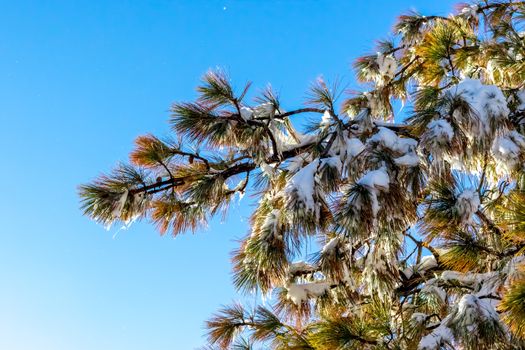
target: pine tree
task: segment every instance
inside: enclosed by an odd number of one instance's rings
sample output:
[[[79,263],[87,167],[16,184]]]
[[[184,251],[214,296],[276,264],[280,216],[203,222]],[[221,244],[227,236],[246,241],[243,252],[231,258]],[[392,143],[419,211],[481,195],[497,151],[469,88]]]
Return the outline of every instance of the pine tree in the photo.
[[[233,254],[234,285],[243,293],[261,292],[269,301],[253,308],[236,303],[222,309],[207,322],[209,349],[517,349],[525,347],[525,101],[525,31],[525,1],[488,1],[459,5],[456,13],[447,17],[425,16],[412,12],[399,17],[390,40],[378,41],[376,53],[357,58],[354,67],[365,92],[348,94],[337,85],[319,79],[311,86],[304,107],[285,112],[275,91],[266,87],[251,104],[246,98],[250,84],[236,91],[223,71],[210,71],[203,77],[197,101],[173,105],[170,123],[176,138],[164,140],[151,135],[139,137],[130,156],[131,165],[123,165],[79,189],[85,214],[104,225],[146,218],[152,221],[162,234],[197,231],[216,214],[226,212],[235,196],[250,192],[259,200],[251,218],[251,230]],[[318,242],[318,253],[305,255],[305,244]],[[404,103],[409,114],[394,116],[394,106]]]

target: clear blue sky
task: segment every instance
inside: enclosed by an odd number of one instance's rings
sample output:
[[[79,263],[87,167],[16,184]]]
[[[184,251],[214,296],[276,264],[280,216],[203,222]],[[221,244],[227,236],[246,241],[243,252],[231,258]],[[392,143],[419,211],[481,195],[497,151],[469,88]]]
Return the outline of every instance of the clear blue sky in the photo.
[[[108,170],[119,160],[125,160],[135,137],[150,131],[162,136],[168,133],[168,109],[172,102],[192,99],[199,78],[209,67],[224,66],[239,85],[248,79],[260,88],[270,81],[282,94],[285,110],[298,106],[309,83],[322,73],[326,78],[345,77],[352,83],[350,64],[354,58],[372,48],[373,41],[386,35],[398,14],[411,8],[427,13],[448,14],[452,9],[452,1],[399,0],[395,1],[298,1],[174,1],[28,1],[0,1],[0,102],[2,165],[0,181],[0,350],[85,350],[193,349],[202,345],[203,321],[222,304],[238,298],[231,285],[229,253],[236,245],[235,240],[247,232],[248,202],[241,202],[225,222],[215,221],[206,231],[172,238],[159,236],[151,225],[141,223],[114,236],[115,230],[109,232],[80,215],[76,190],[77,184],[89,181],[101,171]]]

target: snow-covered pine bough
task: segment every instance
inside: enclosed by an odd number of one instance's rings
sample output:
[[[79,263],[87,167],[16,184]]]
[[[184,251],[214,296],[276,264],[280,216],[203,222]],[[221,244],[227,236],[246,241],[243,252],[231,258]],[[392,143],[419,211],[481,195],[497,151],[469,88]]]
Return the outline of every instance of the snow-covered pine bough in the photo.
[[[311,85],[304,106],[285,110],[277,94],[270,87],[248,99],[250,84],[235,90],[224,71],[209,71],[202,80],[197,101],[173,104],[171,122],[173,139],[161,139],[151,135],[139,136],[127,163],[79,188],[84,214],[108,227],[116,222],[128,225],[138,219],[150,219],[162,234],[199,230],[215,214],[226,212],[236,198],[249,191],[257,204],[250,221],[250,230],[232,256],[234,285],[243,293],[259,292],[267,300],[254,308],[236,304],[224,308],[207,321],[209,349],[522,349],[525,345],[525,275],[523,254],[525,247],[525,62],[524,1],[485,1],[461,5],[457,12],[446,17],[421,15],[414,12],[400,16],[389,40],[379,41],[374,53],[356,59],[354,67],[365,92],[348,95],[337,85],[319,79]],[[318,242],[316,254],[305,254],[305,243]],[[393,113],[401,101],[405,106],[403,114]]]

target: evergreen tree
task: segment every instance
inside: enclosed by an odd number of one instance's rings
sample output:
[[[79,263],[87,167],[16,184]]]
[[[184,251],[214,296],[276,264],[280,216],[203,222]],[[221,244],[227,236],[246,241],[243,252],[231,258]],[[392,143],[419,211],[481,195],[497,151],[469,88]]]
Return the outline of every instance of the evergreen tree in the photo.
[[[237,92],[222,71],[211,71],[204,76],[196,102],[174,104],[170,122],[176,138],[165,140],[149,135],[139,137],[130,156],[132,165],[120,165],[113,172],[79,188],[84,213],[104,225],[146,218],[152,221],[162,234],[199,230],[213,215],[226,212],[233,198],[249,191],[259,200],[251,218],[251,231],[233,254],[234,285],[242,292],[257,292],[270,297],[269,302],[251,309],[237,303],[220,310],[207,323],[210,349],[518,349],[525,346],[525,275],[523,254],[525,247],[525,31],[525,1],[488,1],[460,5],[456,13],[447,17],[425,16],[413,12],[399,17],[391,40],[378,41],[375,53],[358,58],[354,66],[364,91],[346,96],[340,87],[319,80],[311,86],[304,107],[285,112],[276,93],[270,87],[262,91],[251,105],[245,97],[251,84]],[[394,106],[404,103],[410,111],[402,123],[394,123]],[[305,244],[317,240],[318,253],[305,255]]]

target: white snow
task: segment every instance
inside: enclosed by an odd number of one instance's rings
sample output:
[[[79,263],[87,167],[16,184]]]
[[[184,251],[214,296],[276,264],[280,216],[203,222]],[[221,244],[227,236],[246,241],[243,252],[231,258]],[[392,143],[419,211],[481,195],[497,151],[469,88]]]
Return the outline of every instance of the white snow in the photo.
[[[430,333],[422,338],[418,346],[418,350],[438,350],[442,348],[441,345],[444,344],[452,344],[454,338],[451,330],[445,325],[446,319],[441,322],[441,324]]]
[[[362,176],[357,182],[359,184],[375,190],[388,191],[389,185],[390,180],[387,171],[386,173],[386,168],[382,167],[381,169],[369,171]]]
[[[329,112],[330,111],[325,111],[322,116],[321,123],[320,121],[320,126],[321,128],[325,128],[329,127],[332,121],[332,118]]]
[[[436,143],[445,144],[451,141],[454,135],[453,129],[449,122],[444,119],[439,119],[428,122],[426,134],[427,133],[429,134],[426,137],[430,139],[434,139]]]
[[[121,216],[122,212],[127,200],[129,192],[127,188],[121,195],[119,199],[114,206],[112,213],[112,217],[115,219],[119,218]]]
[[[270,239],[273,237],[280,239],[282,239],[282,238],[279,234],[278,229],[277,231],[280,215],[280,211],[277,209],[273,209],[266,217],[264,222],[262,226],[262,231],[267,233],[266,234],[264,238],[263,236],[263,239]]]
[[[473,294],[479,297],[491,295],[497,295],[500,288],[504,282],[504,274],[498,271],[493,271],[485,273],[462,273],[454,271],[444,271],[441,275],[440,279],[445,282],[455,284],[459,283],[460,284],[472,288]]]
[[[326,282],[314,282],[301,284],[292,283],[286,286],[287,292],[287,298],[291,300],[294,304],[299,305],[310,298],[319,297],[326,293],[330,289],[330,284]]]
[[[367,142],[373,149],[376,144],[402,155],[394,159],[395,163],[400,166],[414,167],[419,165],[419,158],[416,153],[417,141],[410,138],[399,137],[395,132],[385,127],[378,127],[379,131],[367,140]]]
[[[397,150],[402,153],[407,153],[411,151],[414,151],[417,146],[417,141],[413,139],[410,138],[398,137],[397,142]]]
[[[445,302],[447,294],[445,290],[437,285],[437,279],[433,278],[429,280],[425,283],[425,284],[421,291],[426,294],[431,295],[438,297],[441,302]]]
[[[306,262],[302,261],[298,261],[293,263],[289,265],[289,269],[288,270],[291,275],[293,275],[299,271],[304,272],[312,272],[316,271],[316,267]]]
[[[321,159],[321,165],[324,166],[328,166],[337,169],[340,173],[342,169],[342,163],[340,157],[336,156],[332,156],[334,157],[330,157]]]
[[[433,159],[438,161],[444,159],[444,157],[450,149],[450,144],[454,136],[454,132],[449,122],[444,119],[437,119],[428,123],[425,132],[421,136],[420,142],[422,146],[432,154]]]
[[[502,273],[504,273],[506,277],[505,285],[506,284],[507,285],[513,282],[518,278],[522,277],[524,273],[522,267],[523,269],[523,264],[525,261],[525,256],[515,256],[508,262],[502,270]]]
[[[339,135],[331,146],[329,154],[334,156],[338,155],[341,161],[345,164],[347,164],[362,152],[365,148],[364,144],[357,138],[348,136],[348,132],[345,131]]]
[[[378,197],[379,192],[388,192],[389,188],[390,179],[385,167],[383,167],[377,170],[369,171],[362,176],[357,182],[357,184],[367,187],[369,191],[372,204],[372,212],[374,217],[376,216],[380,208],[377,197]]]
[[[367,99],[367,103],[370,110],[370,115],[375,117],[379,116],[379,111],[381,107],[381,104],[378,98],[375,97],[374,94],[369,92],[365,92],[364,94]],[[361,119],[367,114],[367,110],[361,110],[361,111],[354,119],[356,120]]]
[[[254,112],[251,108],[243,106],[243,107],[240,108],[240,114],[243,119],[247,121],[253,119]]]
[[[520,156],[524,154],[525,146],[525,137],[516,131],[510,131],[495,138],[491,149],[493,157],[496,161],[497,169],[498,173],[507,173],[515,169],[520,163]]]
[[[419,264],[409,266],[403,270],[403,274],[407,277],[405,278],[410,278],[414,273],[418,273],[422,276],[426,271],[430,269],[438,266],[437,262],[434,256],[432,255],[428,255],[430,256],[423,256]]]
[[[490,133],[491,126],[495,121],[499,121],[507,118],[510,112],[507,103],[506,99],[501,90],[496,85],[485,85],[476,79],[464,79],[455,86],[448,89],[452,94],[459,95],[469,104],[479,118],[481,125],[481,129],[477,130],[473,127],[469,136],[473,138],[479,137]]]
[[[281,152],[293,149],[311,143],[315,141],[317,136],[312,134],[303,134],[294,129],[292,125],[288,124],[287,129],[283,130],[284,125],[282,121],[274,119],[272,119],[269,125],[269,128],[273,135],[277,144],[278,152]]]
[[[396,146],[397,144],[397,138],[398,140],[397,134],[393,131],[385,127],[379,127],[378,132],[368,139],[368,143],[379,143],[384,147],[390,149],[394,151],[398,148]]]
[[[403,156],[394,159],[395,164],[399,166],[414,167],[418,166],[420,162],[419,156],[416,153],[412,152],[408,153]]]
[[[474,274],[477,284],[476,291],[475,295],[479,297],[493,295],[497,295],[500,288],[503,282],[503,277],[501,273],[497,271],[493,271],[485,273],[479,274]]]
[[[251,108],[246,106],[242,106],[240,109],[240,114],[242,118],[246,121],[254,119],[254,117],[265,117],[272,116],[275,110],[273,104],[268,102],[255,106],[257,107]]]
[[[438,266],[438,264],[434,256],[435,255],[430,255],[422,257],[421,261],[418,265],[418,270],[419,272],[423,272]]]
[[[304,301],[308,300],[308,294],[306,288],[304,288],[300,285],[292,283],[286,287],[287,289],[287,298],[291,300],[294,304],[299,305]]]
[[[471,294],[467,294],[462,296],[456,307],[455,312],[450,315],[454,316],[450,319],[450,323],[456,323],[460,327],[465,328],[469,332],[475,332],[482,323],[489,322],[499,322],[499,316],[496,310],[491,304],[489,299],[481,299]]]
[[[265,117],[272,116],[275,111],[275,107],[272,103],[268,102],[259,105],[255,107],[253,111],[256,116],[259,117]]]
[[[380,76],[376,82],[380,84],[392,79],[395,75],[397,68],[397,63],[395,58],[391,55],[385,55],[381,53],[377,53],[376,63],[378,64],[379,72]]]
[[[373,246],[366,256],[362,273],[364,285],[368,293],[376,295],[381,299],[392,297],[392,288],[385,283],[384,275],[390,275],[397,267],[398,262],[396,249],[388,242],[384,241],[380,241]]]
[[[475,190],[471,189],[465,189],[458,197],[456,201],[455,207],[460,218],[463,224],[466,224],[475,225],[474,216],[480,205],[480,199],[478,194]]]
[[[297,134],[295,134],[299,141],[295,141],[294,137],[288,136],[284,139],[280,139],[280,146],[282,151],[286,151],[312,143],[316,140],[316,135],[296,133]]]
[[[365,148],[364,144],[357,138],[347,138],[346,141],[346,154],[352,158],[356,157],[356,156],[362,152]]]
[[[284,190],[289,201],[292,200],[303,203],[305,208],[307,211],[317,213],[314,197],[315,191],[315,178],[319,163],[319,159],[316,159],[293,175],[287,183]]]
[[[400,137],[393,131],[385,127],[379,127],[378,132],[368,139],[367,143],[375,143],[380,144],[384,147],[396,152],[400,153],[405,154],[417,147],[417,141],[413,139],[409,138]]]
[[[464,280],[465,275],[462,273],[454,271],[452,271],[446,270],[448,271],[443,271],[443,273],[441,275],[441,279],[445,281],[459,281],[463,282]],[[472,279],[471,278],[468,282],[468,284],[471,284],[472,283]]]

